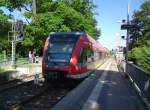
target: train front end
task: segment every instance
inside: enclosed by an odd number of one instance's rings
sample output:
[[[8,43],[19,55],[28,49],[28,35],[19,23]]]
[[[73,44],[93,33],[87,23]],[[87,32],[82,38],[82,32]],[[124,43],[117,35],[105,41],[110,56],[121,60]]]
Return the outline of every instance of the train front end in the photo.
[[[80,37],[80,34],[72,33],[66,33],[60,32],[62,33],[50,33],[48,38],[47,39],[45,43],[45,46],[43,52],[42,67],[42,71],[44,78],[49,80],[50,79],[63,79],[65,78],[74,71],[75,67],[76,64],[71,64],[75,62],[72,60],[76,60],[76,58],[74,59],[72,59],[72,55],[74,51],[74,47],[75,48],[78,41]]]

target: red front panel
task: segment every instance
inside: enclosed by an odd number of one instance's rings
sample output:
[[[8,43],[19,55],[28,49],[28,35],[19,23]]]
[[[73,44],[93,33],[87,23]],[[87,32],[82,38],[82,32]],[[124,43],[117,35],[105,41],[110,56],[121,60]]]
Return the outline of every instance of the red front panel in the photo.
[[[68,75],[77,75],[87,72],[88,70],[86,65],[82,66],[79,66],[78,61],[80,56],[80,52],[81,50],[84,46],[83,42],[87,40],[86,37],[87,36],[82,36],[77,43],[72,54],[72,56],[70,60],[70,65],[68,71]]]

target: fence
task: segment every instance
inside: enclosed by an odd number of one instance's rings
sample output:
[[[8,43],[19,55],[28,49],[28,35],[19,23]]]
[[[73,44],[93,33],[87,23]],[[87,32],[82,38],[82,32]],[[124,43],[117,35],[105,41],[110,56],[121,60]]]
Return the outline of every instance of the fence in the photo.
[[[1,59],[0,62],[0,71],[2,68],[2,70],[7,68],[8,65],[9,67],[12,63],[11,58],[7,58],[9,59]],[[16,65],[20,65],[29,64],[29,59],[27,58],[17,58],[16,61]],[[41,64],[42,59],[40,56],[38,59],[38,63]]]
[[[135,65],[130,63],[127,64],[128,68],[127,72],[131,78],[133,83],[140,94],[145,102],[149,105],[150,105],[150,73],[144,71]]]
[[[28,58],[20,58],[16,59],[16,64],[24,64],[28,63]],[[9,59],[4,59],[0,61],[0,65],[10,65],[12,63],[11,58],[7,58]]]

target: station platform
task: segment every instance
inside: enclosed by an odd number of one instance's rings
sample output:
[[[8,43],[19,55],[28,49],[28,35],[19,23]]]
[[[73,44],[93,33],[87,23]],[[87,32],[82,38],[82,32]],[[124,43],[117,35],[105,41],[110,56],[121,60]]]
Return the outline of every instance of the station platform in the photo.
[[[142,102],[140,98],[132,86],[128,79],[125,79],[122,75],[122,73],[118,71],[116,63],[114,59],[112,58],[110,58],[100,67],[97,69],[77,87],[73,90],[66,96],[57,104],[51,109],[54,110],[149,110],[145,107],[147,106]]]

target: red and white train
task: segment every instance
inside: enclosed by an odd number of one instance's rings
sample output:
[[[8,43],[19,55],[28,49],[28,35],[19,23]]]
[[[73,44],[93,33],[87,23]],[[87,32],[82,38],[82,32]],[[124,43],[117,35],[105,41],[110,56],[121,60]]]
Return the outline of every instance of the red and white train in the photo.
[[[43,50],[42,69],[42,73],[45,79],[61,79],[68,78],[79,79],[87,77],[90,73],[90,70],[97,68],[95,67],[103,63],[105,58],[106,57],[108,52],[106,48],[105,48],[96,41],[91,37],[85,33],[79,32],[52,32],[54,33],[50,33],[45,43],[44,49]]]

